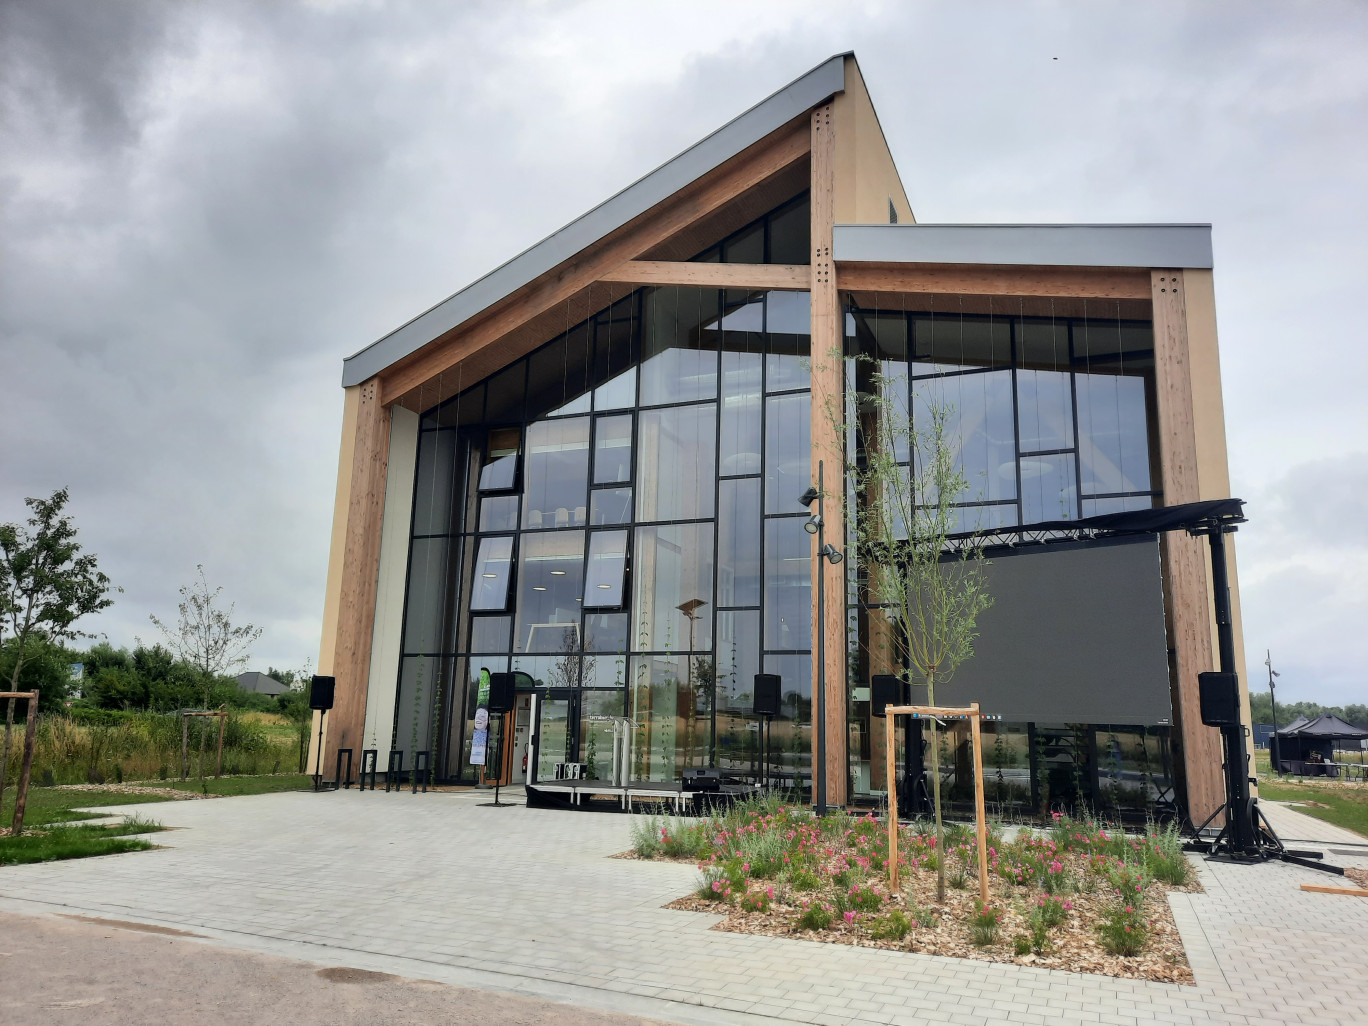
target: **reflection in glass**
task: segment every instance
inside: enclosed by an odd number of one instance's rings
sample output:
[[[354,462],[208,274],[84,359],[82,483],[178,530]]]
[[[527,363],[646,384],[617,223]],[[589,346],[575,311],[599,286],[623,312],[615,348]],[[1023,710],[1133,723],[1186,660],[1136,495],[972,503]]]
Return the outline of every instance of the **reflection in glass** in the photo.
[[[920,314],[913,318],[913,334],[915,346],[914,376],[919,376],[974,367],[1009,367],[1011,362],[1011,336],[1009,320],[960,314],[945,315]]]
[[[502,495],[498,496],[488,496],[480,500],[479,528],[480,532],[495,531],[516,530],[518,525],[519,496],[515,495]]]
[[[768,775],[781,785],[804,790],[811,787],[812,751],[811,729],[812,713],[811,657],[807,654],[768,654],[763,657],[763,671],[781,675],[781,713],[771,724],[771,760]]]
[[[1072,398],[1069,372],[1022,369],[1017,371],[1018,409],[1021,452],[1074,448]]]
[[[581,599],[583,594],[583,573],[584,535],[580,530],[523,535],[520,550],[517,613],[514,652],[540,653],[578,650]]]
[[[448,551],[453,539],[442,537],[413,539],[412,544],[403,650],[416,653],[447,651],[442,635],[446,606],[445,601],[450,573],[448,562]]]
[[[807,197],[803,197],[781,211],[770,216],[768,262],[778,264],[808,264],[810,260],[810,209]]]
[[[540,698],[540,722],[537,769],[536,776],[538,780],[552,781],[556,776],[556,764],[568,762],[571,756],[569,725],[570,700],[562,698]]]
[[[614,612],[612,613],[594,613],[585,616],[585,651],[597,653],[614,653],[627,651],[630,619],[629,612]]]
[[[753,714],[754,675],[760,671],[760,615],[758,610],[718,611],[717,617],[716,732],[717,764],[723,771],[739,774],[758,781],[760,768],[757,719]]]
[[[717,382],[716,330],[704,330],[704,325],[716,323],[718,296],[717,290],[674,287],[650,289],[645,293],[641,369],[641,404],[648,405],[712,398],[716,395]]]
[[[632,417],[627,415],[598,418],[595,425],[595,443],[593,484],[621,483],[630,481],[632,436]]]
[[[455,486],[456,431],[445,430],[421,433],[415,487],[412,535],[442,534],[450,531],[453,490]]]
[[[594,407],[597,411],[635,406],[636,401],[636,376],[634,350],[634,337],[640,324],[636,293],[618,302],[596,321],[596,334],[594,380],[601,383],[594,393]]]
[[[766,602],[765,613],[764,644],[767,650],[805,650],[811,648],[812,606],[811,591],[812,537],[803,528],[805,517],[769,519],[765,521],[765,550],[764,554]]]
[[[590,403],[590,341],[587,326],[582,324],[572,329],[568,334],[540,348],[529,357],[526,416],[530,421],[545,416],[555,416],[588,412]]]
[[[1022,500],[1022,516],[1025,524],[1059,520],[1076,519],[1078,515],[1078,504],[1074,457],[1072,453],[1038,456],[1023,456],[1020,461]]]
[[[476,616],[471,619],[471,631],[467,650],[473,652],[507,652],[510,645],[511,618],[507,616]]]
[[[441,670],[446,658],[433,656],[405,656],[401,661],[396,707],[395,734],[395,748],[405,752],[405,767],[412,767],[413,752],[432,749],[433,738],[434,704],[438,705],[438,714],[442,712],[441,703],[445,701],[446,681],[442,680]]]
[[[486,446],[486,464],[481,471],[479,481],[479,491],[484,492],[513,490],[517,485],[518,456],[521,431],[515,427],[490,431]]]
[[[968,482],[960,501],[989,501],[1016,498],[1015,436],[1012,413],[1011,374],[1007,371],[929,379],[915,381],[913,419],[914,427],[929,422],[929,404],[936,403],[947,410],[947,437],[955,451],[957,463]]]
[[[711,522],[653,527],[637,527],[634,549],[634,633],[631,643],[635,651],[678,651],[688,646],[689,620],[676,608],[683,603],[697,599],[709,604],[704,616],[694,625],[694,650],[711,649],[711,615],[713,567],[713,527]]]
[[[1124,496],[1101,499],[1083,499],[1082,504],[1082,516],[1087,517],[1114,513],[1127,512],[1152,508],[1153,504],[1153,496],[1147,495],[1137,495],[1135,496]]]
[[[772,392],[810,387],[810,371],[806,364],[810,351],[810,295],[806,292],[786,292],[772,291],[766,295],[766,329],[769,334],[769,348],[767,352],[766,391]]]
[[[637,469],[637,520],[642,521],[663,521],[707,518],[713,516],[716,442],[715,403],[651,410],[641,412]]]
[[[723,476],[757,474],[761,473],[761,413],[762,355],[758,353],[724,351],[722,355],[723,385],[720,437],[720,460],[719,473]]]
[[[761,483],[757,478],[722,480],[719,485],[718,534],[718,605],[723,606],[758,606],[760,602]]]
[[[587,516],[587,486],[589,455],[589,424],[588,417],[537,423],[528,426],[523,525],[525,529],[561,528],[585,525]]]
[[[584,765],[587,778],[597,780],[613,780],[614,730],[612,719],[624,716],[625,691],[621,690],[586,690],[581,693],[579,760]]]
[[[596,489],[590,493],[590,524],[595,526],[604,525],[626,524],[631,521],[632,491],[629,487],[616,489]]]
[[[1087,495],[1150,490],[1150,468],[1145,395],[1146,383],[1143,377],[1106,374],[1079,374],[1076,378],[1079,413],[1079,453],[1082,471],[1082,489]]]
[[[725,243],[722,248],[722,261],[729,263],[761,264],[765,263],[764,246],[764,223],[759,222],[737,234]]]
[[[707,765],[710,744],[711,715],[707,708],[699,712],[699,693],[711,694],[711,671],[702,658],[671,654],[633,657],[629,684],[631,717],[637,725],[629,758],[632,780],[674,781],[679,779],[683,769]]]
[[[624,583],[626,564],[627,530],[593,532],[590,536],[583,604],[585,608],[620,608],[624,603]]]
[[[513,538],[508,536],[481,538],[478,547],[472,587],[471,609],[477,611],[504,611],[507,607],[510,578]]]
[[[790,513],[799,508],[798,499],[811,483],[810,398],[806,392],[772,397],[766,399],[765,451],[766,467],[765,511],[771,513]]]
[[[977,531],[985,531],[1003,527],[1016,526],[1018,522],[1018,509],[1015,503],[956,507],[954,514],[954,520],[950,533],[965,533]]]

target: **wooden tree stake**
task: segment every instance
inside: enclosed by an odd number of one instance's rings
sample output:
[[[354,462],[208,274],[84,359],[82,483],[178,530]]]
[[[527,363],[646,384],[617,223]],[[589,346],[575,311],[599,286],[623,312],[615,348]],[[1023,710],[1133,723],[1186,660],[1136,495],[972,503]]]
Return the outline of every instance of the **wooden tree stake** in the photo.
[[[39,691],[35,690],[25,695],[28,699],[27,718],[21,770],[17,788],[11,834],[17,837],[22,831],[32,767],[35,743],[39,695]]]

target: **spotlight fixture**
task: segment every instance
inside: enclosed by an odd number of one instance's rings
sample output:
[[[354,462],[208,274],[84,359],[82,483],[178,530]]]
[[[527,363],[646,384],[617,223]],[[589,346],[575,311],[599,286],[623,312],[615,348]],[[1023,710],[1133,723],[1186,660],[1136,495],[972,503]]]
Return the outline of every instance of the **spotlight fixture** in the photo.
[[[804,530],[810,534],[817,534],[823,523],[822,515],[818,514],[813,514],[808,520],[804,522]]]
[[[532,590],[542,592],[544,592],[548,589],[544,586],[533,586]]]
[[[798,500],[800,504],[808,507],[819,498],[820,494],[819,490],[815,486],[810,486]]]
[[[839,564],[844,559],[844,554],[837,550],[828,542],[822,550],[822,555],[833,565]]]

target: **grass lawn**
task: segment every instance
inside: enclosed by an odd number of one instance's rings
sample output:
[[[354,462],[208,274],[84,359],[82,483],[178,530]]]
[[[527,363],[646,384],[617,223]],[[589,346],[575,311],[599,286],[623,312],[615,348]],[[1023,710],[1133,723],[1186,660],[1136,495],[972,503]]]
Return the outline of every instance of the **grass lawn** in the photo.
[[[24,825],[36,827],[91,818],[95,815],[76,812],[79,808],[159,802],[171,800],[163,795],[30,787]],[[305,789],[312,786],[311,776],[302,774],[279,774],[275,775],[221,777],[218,781],[207,777],[203,784],[208,793],[223,796],[236,796]],[[15,789],[7,785],[0,813],[0,830],[7,831],[12,821]],[[151,786],[200,792],[201,782],[193,778],[186,781],[172,780],[154,782]]]
[[[1334,789],[1266,778],[1260,778],[1259,795],[1278,801],[1312,801],[1328,807],[1302,806],[1297,809],[1311,816],[1368,837],[1368,789]]]
[[[154,847],[148,840],[130,835],[154,832],[163,829],[160,825],[134,816],[119,824],[105,826],[85,824],[52,824],[41,833],[0,837],[0,866],[24,864],[144,850]]]

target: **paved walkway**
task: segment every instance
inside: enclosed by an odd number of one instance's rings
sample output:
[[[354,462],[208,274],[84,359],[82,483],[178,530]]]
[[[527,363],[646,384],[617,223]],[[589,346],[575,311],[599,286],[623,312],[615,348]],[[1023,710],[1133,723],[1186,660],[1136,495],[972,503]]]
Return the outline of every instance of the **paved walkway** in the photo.
[[[1175,915],[1197,978],[1197,986],[1155,984],[1016,966],[710,931],[713,916],[662,909],[661,904],[692,889],[696,874],[690,866],[606,859],[629,845],[627,817],[487,806],[487,794],[281,794],[139,808],[179,830],[157,836],[164,850],[0,870],[0,911],[77,914],[165,925],[258,952],[542,998],[688,1024],[805,1022],[829,1024],[1166,1023],[1368,1023],[1364,983],[1368,978],[1368,900],[1301,892],[1299,883],[1332,879],[1295,866],[1200,864],[1206,894],[1174,896]],[[1368,858],[1334,857],[1341,863],[1368,866]]]

